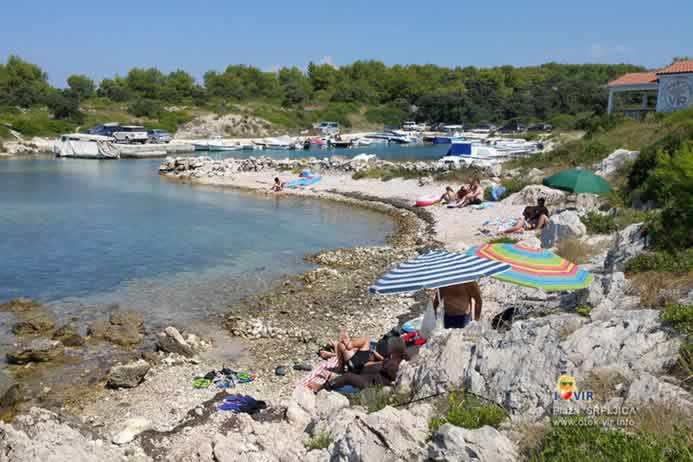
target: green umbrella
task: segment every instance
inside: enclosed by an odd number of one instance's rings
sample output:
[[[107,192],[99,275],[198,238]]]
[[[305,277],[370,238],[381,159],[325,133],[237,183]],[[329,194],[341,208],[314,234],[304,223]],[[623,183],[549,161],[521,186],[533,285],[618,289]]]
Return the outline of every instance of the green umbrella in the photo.
[[[543,180],[543,184],[552,188],[565,190],[576,193],[607,193],[611,191],[611,187],[606,180],[588,170],[576,169],[565,170]]]

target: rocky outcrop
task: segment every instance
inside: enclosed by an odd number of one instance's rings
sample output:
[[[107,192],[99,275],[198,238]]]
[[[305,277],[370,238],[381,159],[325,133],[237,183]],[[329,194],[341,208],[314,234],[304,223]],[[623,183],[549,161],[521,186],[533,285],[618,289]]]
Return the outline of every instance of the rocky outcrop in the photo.
[[[14,405],[20,400],[20,386],[11,376],[1,370],[0,371],[0,412]]]
[[[40,339],[19,343],[14,350],[6,354],[7,361],[12,364],[26,364],[32,362],[46,362],[54,360],[64,355],[64,347],[60,342],[52,340]]]
[[[111,388],[133,388],[140,384],[143,380],[150,367],[149,363],[143,360],[139,360],[130,364],[112,366],[107,379],[107,386]]]
[[[345,159],[333,158],[287,159],[278,159],[263,156],[240,159],[230,158],[219,160],[215,160],[208,157],[168,157],[160,163],[159,174],[187,178],[224,177],[232,176],[238,172],[255,172],[267,170],[290,170],[306,168],[314,168],[333,173],[352,173],[372,169],[397,169],[424,174],[431,174],[456,168],[454,166],[427,161],[394,162],[374,159],[367,160],[363,158]]]
[[[391,407],[386,407],[380,411],[370,414],[365,414],[353,411],[337,414],[327,423],[334,439],[329,449],[331,456],[330,460],[336,462],[347,462],[352,461],[375,462],[405,460],[420,460],[425,452],[425,448],[428,432],[426,421],[417,418],[407,410],[398,410]]]
[[[87,334],[93,338],[107,340],[117,345],[127,347],[131,347],[139,344],[143,340],[145,331],[144,326],[144,316],[140,313],[134,311],[116,310],[112,312],[108,322],[99,320],[93,322],[88,325]]]
[[[586,234],[586,226],[582,223],[578,214],[572,211],[565,211],[560,214],[551,216],[547,225],[542,229],[541,238],[542,248],[550,248],[556,245],[562,240],[572,238],[579,238]]]
[[[38,309],[42,308],[40,304],[30,299],[26,298],[17,298],[13,299],[6,303],[0,304],[0,312],[11,312],[18,313],[38,310]]]
[[[639,155],[639,151],[631,151],[624,149],[617,149],[599,163],[594,165],[595,174],[602,176],[609,176],[613,175],[622,167],[627,163],[635,161]]]
[[[642,229],[642,223],[629,225],[621,231],[617,233],[614,246],[610,249],[605,260],[604,268],[605,272],[623,271],[627,261],[640,253],[645,249],[647,242]]]
[[[139,434],[152,429],[153,427],[152,423],[147,419],[140,417],[135,417],[127,420],[124,424],[122,430],[117,433],[112,439],[113,444],[122,445],[128,443],[134,440]]]
[[[193,349],[183,337],[179,331],[174,326],[169,326],[162,332],[158,334],[158,348],[165,352],[173,353],[188,357],[192,357],[195,353]]]
[[[532,206],[536,205],[539,198],[544,198],[547,206],[550,205],[560,204],[565,200],[566,194],[564,191],[553,189],[543,185],[537,185],[533,184],[527,186],[520,191],[509,196],[501,201],[505,204],[512,205],[519,205]]]
[[[271,135],[273,131],[271,123],[261,118],[251,116],[242,114],[205,114],[197,117],[177,129],[176,134],[176,139],[208,139],[214,136],[247,137],[263,137]]]
[[[433,435],[431,443],[428,448],[428,460],[434,462],[474,462],[478,461],[511,462],[518,460],[518,453],[513,443],[505,436],[492,427],[486,426],[474,430],[470,430],[445,424]]]
[[[85,342],[84,338],[78,334],[77,327],[72,324],[66,324],[57,329],[52,336],[53,340],[57,340],[61,342],[64,346],[74,347],[83,346]]]
[[[46,312],[32,312],[26,317],[28,318],[14,324],[11,331],[16,335],[21,336],[42,334],[54,328],[55,322],[53,316]]]

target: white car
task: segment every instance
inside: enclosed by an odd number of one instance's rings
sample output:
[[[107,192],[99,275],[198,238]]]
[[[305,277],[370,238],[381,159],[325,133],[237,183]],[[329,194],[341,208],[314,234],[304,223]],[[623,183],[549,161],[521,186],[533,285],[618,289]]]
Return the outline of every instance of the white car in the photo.
[[[143,126],[130,125],[126,125],[115,128],[111,136],[115,138],[116,142],[121,143],[141,143],[143,144],[147,142],[149,137],[147,130]]]

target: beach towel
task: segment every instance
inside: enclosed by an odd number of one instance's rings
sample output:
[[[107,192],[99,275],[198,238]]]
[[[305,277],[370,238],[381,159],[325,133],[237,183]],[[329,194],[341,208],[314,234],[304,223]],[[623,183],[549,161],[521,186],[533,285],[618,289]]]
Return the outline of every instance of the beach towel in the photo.
[[[331,374],[329,370],[337,367],[338,361],[336,357],[334,357],[322,362],[312,370],[308,377],[303,380],[302,384],[303,386],[312,390],[316,390],[328,380]]]
[[[480,210],[489,208],[493,207],[493,203],[489,202],[484,202],[480,204],[475,204],[471,206],[472,208]]]
[[[482,223],[480,230],[483,234],[489,234],[500,233],[507,229],[516,225],[517,223],[517,219],[510,219],[503,218],[499,219],[487,220]]]

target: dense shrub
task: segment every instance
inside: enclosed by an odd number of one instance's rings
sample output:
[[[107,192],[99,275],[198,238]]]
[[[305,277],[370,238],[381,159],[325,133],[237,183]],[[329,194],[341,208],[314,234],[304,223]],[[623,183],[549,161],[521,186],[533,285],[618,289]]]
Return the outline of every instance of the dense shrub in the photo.
[[[155,118],[159,117],[163,110],[161,104],[154,100],[141,98],[143,99],[137,99],[131,103],[128,107],[128,113],[129,113],[137,117],[142,117]]]
[[[686,335],[693,336],[693,305],[677,304],[669,304],[662,310],[660,317],[663,322],[671,326],[676,330]]]
[[[588,212],[581,220],[585,225],[589,233],[606,234],[621,230],[631,224],[638,223],[642,223],[648,220],[648,214],[634,209],[618,209],[614,215],[600,213],[592,211]]]
[[[625,265],[625,271],[633,273],[651,271],[675,273],[683,273],[693,271],[693,248],[689,248],[675,253],[671,253],[666,251],[650,251],[644,252],[628,260]]]
[[[554,419],[553,427],[546,437],[541,451],[530,460],[534,462],[564,461],[605,462],[615,461],[666,462],[691,461],[693,456],[689,446],[685,428],[671,434],[654,435],[649,433],[639,432],[635,433],[618,430],[611,430],[598,425],[584,425],[580,417]]]
[[[305,442],[304,446],[309,450],[315,450],[326,449],[329,447],[333,440],[332,434],[328,431],[324,430],[314,437],[310,438]]]
[[[440,427],[446,423],[468,429],[476,429],[487,425],[497,428],[507,417],[507,413],[501,408],[494,404],[487,404],[479,402],[476,398],[469,396],[461,391],[453,391],[448,394],[445,413],[439,417],[433,417],[429,422],[429,428],[432,433],[437,431]]]
[[[78,97],[68,90],[56,90],[47,97],[46,102],[48,108],[56,119],[69,120],[78,124],[82,123],[84,119],[84,115],[80,110]]]

